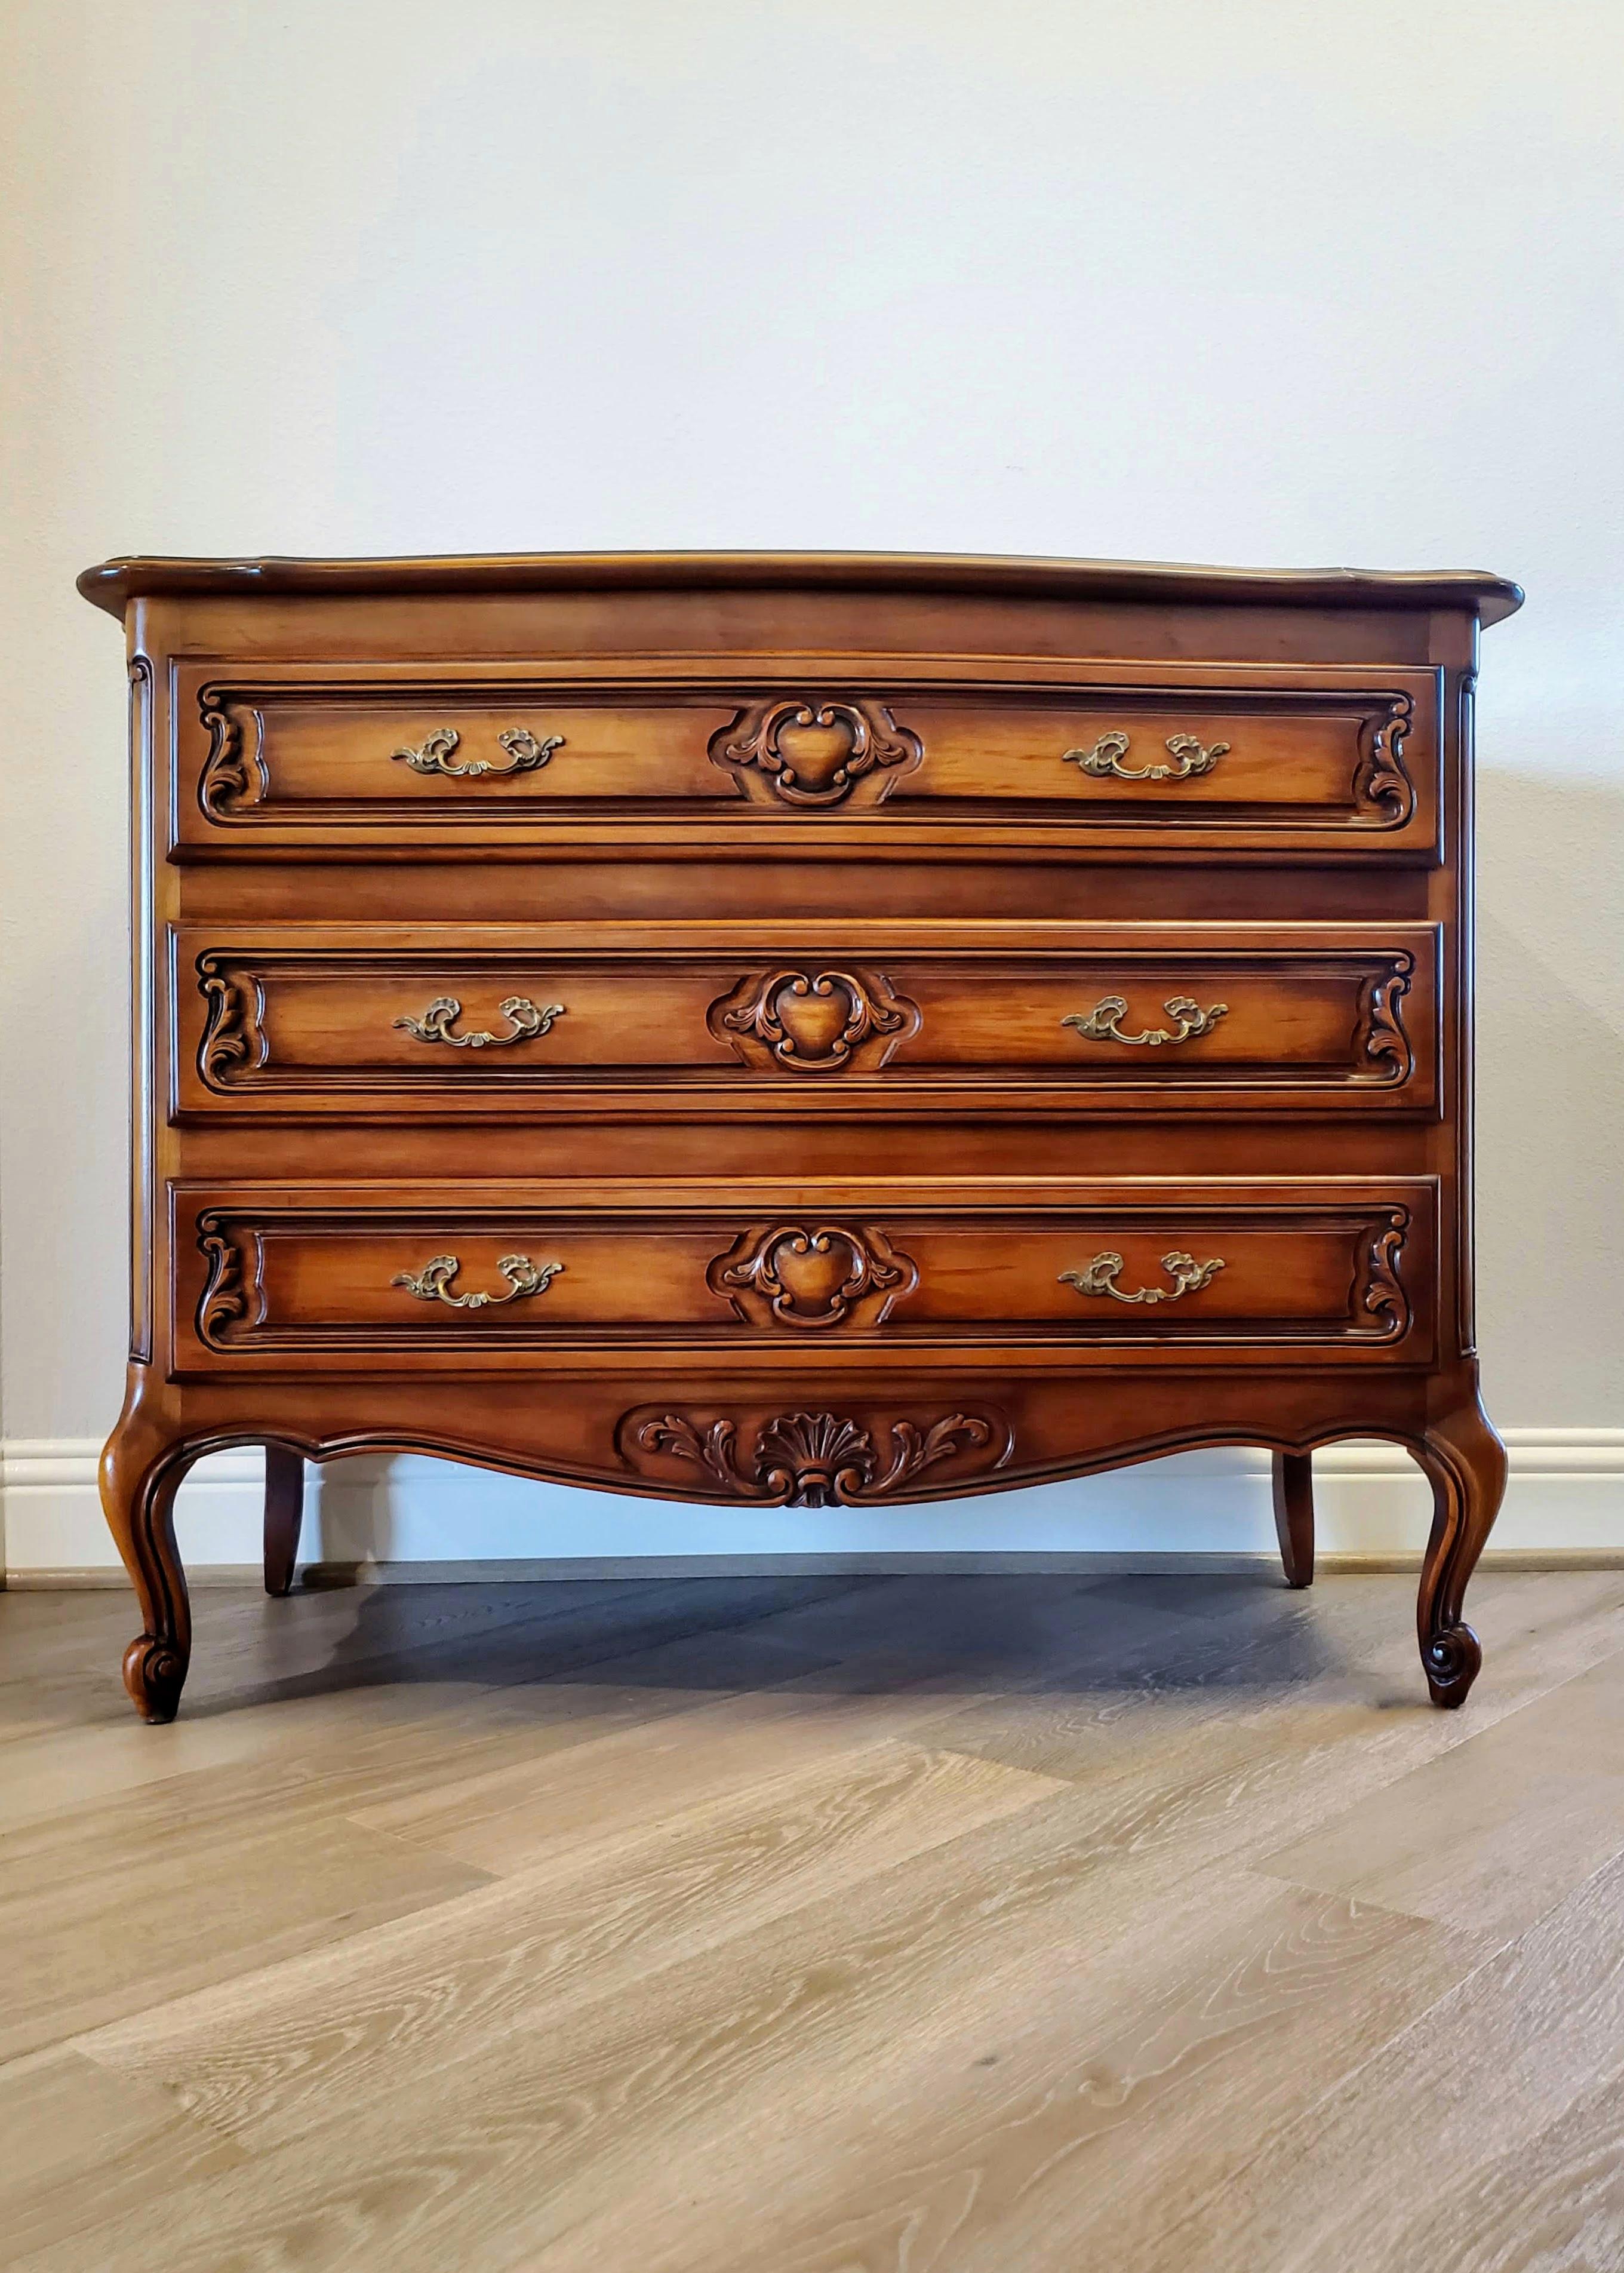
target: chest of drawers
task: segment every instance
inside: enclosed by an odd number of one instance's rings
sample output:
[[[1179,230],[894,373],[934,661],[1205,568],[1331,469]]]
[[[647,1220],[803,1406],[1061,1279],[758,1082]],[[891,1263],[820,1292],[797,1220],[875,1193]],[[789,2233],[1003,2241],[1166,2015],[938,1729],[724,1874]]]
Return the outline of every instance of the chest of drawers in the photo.
[[[187,1668],[190,1617],[170,1507],[191,1459],[244,1442],[267,1446],[267,1585],[291,1579],[303,1458],[407,1448],[617,1490],[773,1506],[932,1498],[1089,1472],[1202,1444],[1269,1445],[1287,1579],[1312,1577],[1311,1447],[1354,1434],[1403,1443],[1432,1479],[1436,1513],[1418,1591],[1420,1655],[1435,1700],[1459,1704],[1479,1665],[1462,1597],[1499,1503],[1504,1458],[1477,1398],[1471,1237],[1471,706],[1478,629],[1518,604],[1516,588],[1483,575],[1284,575],[1086,562],[682,554],[365,561],[112,561],[79,583],[127,625],[134,768],[135,1111],[132,1335],[128,1396],[102,1464],[104,1502],[143,1611],[124,1678],[146,1719],[173,1717]]]

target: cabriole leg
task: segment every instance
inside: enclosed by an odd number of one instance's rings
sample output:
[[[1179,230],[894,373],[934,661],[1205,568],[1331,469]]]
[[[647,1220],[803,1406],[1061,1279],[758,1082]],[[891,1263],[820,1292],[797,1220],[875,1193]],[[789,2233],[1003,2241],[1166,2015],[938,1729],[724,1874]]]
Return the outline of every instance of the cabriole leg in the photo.
[[[174,1496],[189,1462],[184,1446],[126,1414],[103,1452],[100,1477],[102,1508],[138,1595],[144,1630],[128,1647],[123,1664],[124,1684],[141,1718],[153,1724],[174,1719],[189,1665],[191,1641],[190,1606],[184,1574],[176,1543],[172,1516]]]
[[[265,1590],[270,1596],[287,1596],[293,1584],[302,1523],[304,1476],[303,1456],[281,1444],[270,1444],[266,1450],[263,1549]]]
[[[1453,1708],[1463,1703],[1480,1667],[1481,1653],[1477,1635],[1463,1620],[1463,1594],[1499,1511],[1506,1479],[1506,1456],[1476,1397],[1428,1428],[1423,1444],[1413,1449],[1433,1483],[1435,1512],[1418,1598],[1418,1631],[1421,1658],[1433,1703]]]
[[[1313,1582],[1314,1533],[1311,1455],[1276,1452],[1273,1459],[1273,1493],[1275,1517],[1281,1556],[1287,1586],[1295,1588],[1307,1587]]]

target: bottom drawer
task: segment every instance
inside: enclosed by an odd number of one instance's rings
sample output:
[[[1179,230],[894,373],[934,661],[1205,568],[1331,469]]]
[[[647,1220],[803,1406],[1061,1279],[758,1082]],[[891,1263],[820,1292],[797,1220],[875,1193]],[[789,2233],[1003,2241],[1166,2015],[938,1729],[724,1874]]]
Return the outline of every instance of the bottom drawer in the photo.
[[[1215,1353],[1286,1345],[1426,1363],[1432,1350],[1437,1189],[1430,1179],[1178,1184],[1015,1179],[803,1187],[595,1184],[291,1189],[286,1187],[172,1187],[174,1344],[183,1370],[329,1356],[335,1363],[499,1368],[533,1362],[535,1352],[662,1352],[714,1360],[721,1348],[803,1360],[810,1347],[961,1353],[967,1347],[1154,1360],[1176,1345]]]

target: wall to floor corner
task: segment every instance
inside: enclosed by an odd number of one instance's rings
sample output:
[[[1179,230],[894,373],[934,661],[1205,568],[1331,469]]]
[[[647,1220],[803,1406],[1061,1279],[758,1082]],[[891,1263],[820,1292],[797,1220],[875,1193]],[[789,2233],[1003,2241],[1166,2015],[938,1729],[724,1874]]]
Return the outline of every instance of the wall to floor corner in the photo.
[[[1624,536],[1618,504],[1624,265],[1624,11],[1607,0],[1552,8],[1156,0],[1106,11],[1040,0],[755,1],[427,0],[11,0],[0,19],[11,124],[0,146],[0,286],[6,302],[0,584],[9,656],[0,744],[0,1392],[8,1432],[7,1557],[19,1572],[105,1557],[83,1449],[118,1412],[125,1335],[127,1022],[124,674],[115,626],[75,596],[75,572],[114,551],[230,554],[725,546],[1072,553],[1283,566],[1484,566],[1525,583],[1527,609],[1486,637],[1479,693],[1479,1327],[1490,1413],[1513,1434],[1513,1487],[1499,1540],[1613,1536],[1617,1473],[1583,1466],[1624,1422],[1624,1220],[1616,1166],[1624,1100]],[[333,1476],[315,1520],[360,1551],[475,1557],[615,1539],[677,1556],[723,1538],[759,1553],[786,1535],[876,1539],[875,1518],[756,1517],[590,1497],[405,1464]],[[1267,1495],[1246,1463],[1164,1464],[1121,1476],[885,1517],[887,1542],[1269,1542]],[[1336,1453],[1321,1463],[1331,1534],[1413,1539],[1426,1521],[1418,1483]],[[252,1559],[258,1523],[250,1461],[234,1457],[187,1485],[181,1516],[205,1562]]]
[[[583,1565],[751,1564],[775,1557],[791,1567],[874,1568],[877,1557],[902,1568],[923,1557],[969,1568],[1007,1556],[1065,1568],[1076,1557],[1273,1554],[1275,1544],[1267,1458],[1244,1450],[1185,1454],[1092,1479],[931,1504],[826,1510],[671,1506],[651,1499],[549,1486],[423,1457],[356,1458],[308,1470],[301,1561],[363,1566],[555,1562],[577,1573]],[[1624,1429],[1509,1431],[1510,1482],[1489,1556],[1624,1558]],[[0,1455],[8,1584],[43,1584],[58,1576],[117,1578],[121,1567],[98,1506],[94,1442],[13,1443]],[[1392,1445],[1352,1443],[1314,1455],[1319,1549],[1328,1557],[1418,1557],[1430,1524],[1431,1492],[1407,1456]],[[176,1516],[183,1552],[194,1577],[253,1567],[260,1558],[263,1463],[258,1452],[235,1452],[200,1460],[180,1489]]]

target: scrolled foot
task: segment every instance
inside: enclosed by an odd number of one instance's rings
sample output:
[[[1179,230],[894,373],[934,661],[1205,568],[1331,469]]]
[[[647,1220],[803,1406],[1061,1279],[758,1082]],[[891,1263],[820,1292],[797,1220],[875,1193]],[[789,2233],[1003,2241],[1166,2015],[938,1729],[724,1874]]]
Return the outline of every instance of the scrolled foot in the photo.
[[[1477,1635],[1463,1621],[1462,1599],[1498,1512],[1506,1480],[1506,1453],[1478,1402],[1474,1378],[1469,1384],[1471,1395],[1428,1425],[1425,1437],[1412,1447],[1433,1486],[1434,1514],[1418,1596],[1418,1636],[1422,1663],[1433,1704],[1448,1709],[1463,1703],[1480,1669],[1481,1653]]]
[[[176,1542],[173,1520],[174,1495],[193,1451],[160,1407],[155,1408],[146,1369],[132,1364],[123,1411],[104,1452],[101,1466],[101,1489],[107,1520],[136,1590],[143,1630],[123,1654],[123,1683],[142,1721],[158,1725],[175,1719],[191,1655],[191,1620],[185,1578]]]
[[[1442,1708],[1455,1708],[1463,1704],[1481,1667],[1481,1648],[1477,1635],[1471,1627],[1463,1624],[1446,1628],[1429,1636],[1422,1650],[1422,1661],[1433,1702]]]
[[[131,1642],[123,1660],[123,1678],[141,1720],[154,1726],[167,1723],[176,1719],[187,1672],[187,1660],[172,1643],[146,1632]]]

